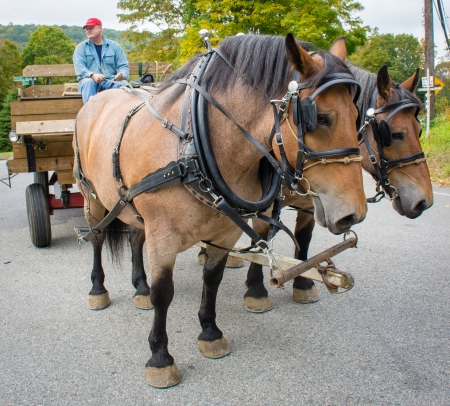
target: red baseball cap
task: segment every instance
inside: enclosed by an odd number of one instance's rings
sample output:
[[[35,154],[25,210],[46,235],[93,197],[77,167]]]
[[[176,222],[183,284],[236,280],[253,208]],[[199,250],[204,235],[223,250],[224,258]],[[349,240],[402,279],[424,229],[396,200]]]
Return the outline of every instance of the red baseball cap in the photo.
[[[102,22],[97,18],[89,18],[86,23],[82,28],[84,29],[89,26],[92,26],[97,25],[102,26]]]

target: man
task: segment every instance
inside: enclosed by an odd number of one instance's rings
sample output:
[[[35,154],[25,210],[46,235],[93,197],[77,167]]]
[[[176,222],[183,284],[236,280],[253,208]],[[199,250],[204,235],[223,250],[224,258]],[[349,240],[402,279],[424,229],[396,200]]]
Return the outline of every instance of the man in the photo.
[[[117,42],[107,39],[102,36],[102,22],[96,18],[89,18],[83,27],[86,31],[86,40],[77,45],[73,57],[74,64],[78,82],[78,90],[82,95],[83,103],[85,103],[98,92],[112,88],[117,88],[126,83],[129,73],[129,67],[127,59],[123,50]],[[112,80],[121,83],[113,83]]]

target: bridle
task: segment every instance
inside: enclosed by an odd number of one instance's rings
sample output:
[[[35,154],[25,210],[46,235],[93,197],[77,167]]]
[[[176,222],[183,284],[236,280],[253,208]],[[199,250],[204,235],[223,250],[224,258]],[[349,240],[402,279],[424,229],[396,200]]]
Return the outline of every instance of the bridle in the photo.
[[[314,99],[324,91],[337,84],[343,84],[357,87],[353,100],[355,107],[362,89],[349,73],[333,73],[325,76],[311,95],[302,99],[300,95],[301,91],[312,87],[311,82],[300,82],[298,72],[294,71],[293,80],[289,83],[286,95],[280,100],[271,100],[274,111],[275,122],[270,141],[271,145],[274,137],[280,151],[285,182],[291,194],[309,195],[318,196],[311,189],[310,182],[303,176],[306,170],[318,164],[337,163],[337,162],[347,164],[361,161],[360,148],[356,147],[343,148],[316,152],[305,145],[304,137],[306,133],[314,133],[317,123],[317,107]],[[295,169],[289,162],[286,156],[280,126],[282,121],[288,118],[288,114],[284,112],[289,109],[289,105],[292,105],[293,122],[297,129],[297,134],[293,133],[297,139],[298,149]],[[341,159],[329,158],[343,155],[359,155],[352,158],[347,156]],[[319,160],[305,167],[306,162],[313,159]],[[305,181],[307,186],[306,190],[301,187],[300,181]],[[278,102],[281,105],[278,112],[276,107]],[[292,132],[289,120],[286,120]]]
[[[374,167],[377,181],[377,194],[372,198],[366,199],[370,203],[378,202],[385,197],[392,201],[399,196],[396,188],[390,184],[389,173],[395,169],[413,164],[419,164],[427,160],[423,151],[417,153],[396,159],[389,159],[384,153],[384,147],[389,147],[392,143],[392,131],[389,123],[395,114],[404,109],[411,108],[415,108],[415,118],[420,123],[417,116],[420,110],[420,105],[404,97],[404,90],[400,86],[402,99],[377,109],[376,104],[377,96],[378,92],[376,88],[372,94],[369,107],[366,113],[365,122],[359,131],[359,137],[360,141],[365,143],[369,154],[369,158]],[[366,130],[370,123],[378,149],[378,161],[372,150],[366,132]],[[387,111],[391,111],[385,119],[378,121],[376,116]],[[421,135],[422,130],[420,130],[419,139]]]

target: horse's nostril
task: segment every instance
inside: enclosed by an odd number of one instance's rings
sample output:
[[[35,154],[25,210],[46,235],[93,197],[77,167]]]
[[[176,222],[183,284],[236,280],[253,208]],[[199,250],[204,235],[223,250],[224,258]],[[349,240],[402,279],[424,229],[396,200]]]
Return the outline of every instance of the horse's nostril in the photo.
[[[356,215],[354,214],[352,214],[342,218],[336,222],[336,227],[341,230],[347,230],[353,225],[358,223],[358,219]]]
[[[415,213],[421,214],[422,212],[428,208],[428,205],[425,199],[424,199],[419,202],[419,203],[414,206],[412,211]]]

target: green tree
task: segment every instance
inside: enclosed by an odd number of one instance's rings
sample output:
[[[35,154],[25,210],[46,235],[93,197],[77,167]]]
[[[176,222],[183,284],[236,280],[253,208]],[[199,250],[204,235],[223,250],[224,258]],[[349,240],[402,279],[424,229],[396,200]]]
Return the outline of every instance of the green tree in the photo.
[[[187,9],[186,4],[189,0],[173,1],[175,0],[153,0],[144,2],[140,0],[120,0],[118,4],[118,8],[126,12],[118,15],[120,22],[128,23],[132,24],[130,29],[123,34],[124,38],[128,41],[134,44],[134,48],[128,53],[130,59],[135,61],[144,60],[152,61],[155,60],[176,62],[178,50],[179,37],[183,35],[186,27],[186,24],[183,19]],[[150,23],[152,30],[137,30],[139,25],[147,25]],[[156,29],[157,33],[151,32]]]
[[[402,82],[414,73],[415,69],[423,66],[423,50],[421,45],[417,38],[412,35],[406,34],[392,35],[394,34],[379,34],[376,28],[363,47],[358,48],[357,52],[349,57],[350,60],[374,73],[378,72],[379,68],[386,64],[393,80],[397,82]]]
[[[442,60],[436,65],[435,70],[435,74],[444,84],[444,86],[435,99],[435,105],[436,111],[439,115],[444,114],[450,119],[450,59],[447,58]]]
[[[61,28],[50,26],[41,26],[31,34],[29,41],[22,52],[23,66],[39,64],[55,64],[72,63],[73,53],[75,49],[75,45],[69,37],[65,34]]]
[[[12,151],[12,145],[8,137],[8,133],[11,128],[10,103],[17,100],[17,89],[11,89],[7,94],[6,98],[1,105],[0,116],[0,151]]]
[[[21,74],[21,56],[17,46],[13,41],[5,40],[0,42],[0,102],[4,99],[8,91],[14,84],[13,77]]]
[[[141,38],[140,43],[143,49],[145,39],[151,39],[149,48],[156,51],[167,48],[167,57],[176,53],[179,62],[183,63],[194,54],[202,50],[202,42],[198,36],[199,29],[206,29],[211,32],[211,41],[214,45],[223,38],[240,32],[277,35],[285,35],[290,32],[303,41],[309,41],[322,48],[327,48],[338,36],[346,35],[349,53],[364,43],[368,27],[364,27],[360,18],[353,15],[364,8],[355,0],[272,0],[268,1],[228,0],[217,1],[205,0],[152,0],[144,2],[140,0],[121,0],[117,6],[128,13],[119,15],[120,21],[131,23],[133,31],[140,24],[153,23],[159,30],[158,34],[150,34],[144,31],[139,34],[130,34],[129,40],[136,42],[137,37]]]

